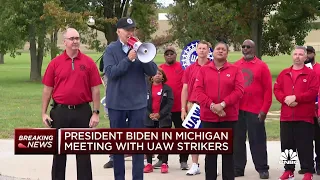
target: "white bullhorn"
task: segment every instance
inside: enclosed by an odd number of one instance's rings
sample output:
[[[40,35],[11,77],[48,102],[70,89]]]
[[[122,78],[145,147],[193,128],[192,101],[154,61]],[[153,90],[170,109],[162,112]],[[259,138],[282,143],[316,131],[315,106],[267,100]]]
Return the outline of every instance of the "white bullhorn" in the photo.
[[[137,56],[139,60],[143,63],[147,63],[151,61],[155,58],[157,51],[155,46],[151,43],[144,43],[140,42],[137,38],[133,37],[130,37],[128,40],[128,44],[130,47],[131,48],[137,52]]]

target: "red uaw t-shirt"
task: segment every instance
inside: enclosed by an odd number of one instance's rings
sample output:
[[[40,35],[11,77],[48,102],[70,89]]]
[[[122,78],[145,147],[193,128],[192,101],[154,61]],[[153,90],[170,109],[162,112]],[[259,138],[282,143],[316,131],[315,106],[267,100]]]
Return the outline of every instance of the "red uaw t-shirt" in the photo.
[[[171,65],[165,64],[161,64],[159,67],[163,69],[166,75],[168,80],[167,80],[166,84],[171,87],[173,92],[174,98],[174,103],[171,112],[181,112],[181,94],[183,85],[182,80],[183,75],[184,71],[182,68],[180,63],[178,62],[175,63]]]
[[[161,97],[162,89],[163,85],[162,84],[156,85],[153,84],[152,87],[152,113],[159,113],[160,109]]]
[[[249,61],[245,60],[242,56],[242,58],[234,63],[234,65],[240,68],[244,77],[244,92],[243,96],[240,101],[239,106],[240,110],[245,111],[256,114],[263,112],[267,114],[271,106],[272,102],[272,78],[271,73],[267,64],[263,61],[256,57]]]
[[[77,56],[73,60],[73,65],[72,60],[67,54],[65,50],[64,53],[56,57],[49,63],[44,75],[42,82],[45,85],[53,88],[52,98],[59,104],[73,105],[84,104],[82,103],[92,102],[92,95],[91,88],[98,85],[103,84],[97,67],[93,60],[89,57],[79,51]]]
[[[292,77],[292,79],[295,85],[296,78],[297,80],[298,75],[302,73],[302,69],[297,70],[293,69],[292,69],[291,73]]]

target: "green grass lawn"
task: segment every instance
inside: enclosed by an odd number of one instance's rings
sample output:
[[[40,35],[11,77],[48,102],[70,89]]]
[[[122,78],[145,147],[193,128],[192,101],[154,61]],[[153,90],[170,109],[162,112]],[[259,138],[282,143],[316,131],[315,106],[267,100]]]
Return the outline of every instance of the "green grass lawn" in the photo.
[[[0,138],[12,138],[13,136],[14,128],[25,128],[42,127],[41,110],[42,85],[43,84],[29,81],[30,65],[30,58],[29,53],[23,53],[21,56],[14,58],[5,55],[5,64],[0,65],[0,102],[1,100],[0,109],[1,110],[0,117]],[[274,79],[282,69],[291,65],[291,57],[287,55],[281,55],[283,56],[271,57],[264,57],[263,60],[268,64]],[[267,121],[267,131],[269,140],[276,140],[279,136],[279,121]],[[108,121],[101,112],[99,127],[109,127]],[[233,62],[241,57],[241,53],[229,53],[229,60]],[[280,105],[274,97],[271,111],[279,110]],[[42,74],[44,74],[45,69],[50,59],[49,57],[45,57],[43,67]],[[156,62],[159,64],[164,62],[163,55],[157,55]],[[99,58],[101,54],[87,54],[95,60]],[[101,97],[103,97],[105,92],[103,86],[101,86]],[[103,112],[102,107],[101,110]]]

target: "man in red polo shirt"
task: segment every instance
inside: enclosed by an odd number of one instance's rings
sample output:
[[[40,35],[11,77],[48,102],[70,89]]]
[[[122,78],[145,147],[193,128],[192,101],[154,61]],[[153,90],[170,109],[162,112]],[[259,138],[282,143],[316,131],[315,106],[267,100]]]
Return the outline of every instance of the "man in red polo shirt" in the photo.
[[[266,116],[272,103],[272,77],[267,64],[255,56],[255,43],[251,40],[245,40],[242,45],[242,49],[243,57],[234,64],[242,70],[245,82],[244,85],[245,89],[243,98],[240,101],[239,119],[235,127],[234,143],[235,177],[244,176],[245,168],[247,162],[246,139],[248,134],[249,143],[253,161],[257,172],[259,173],[260,179],[269,179],[269,171],[267,151],[267,142],[265,126],[265,122]]]
[[[163,69],[166,75],[168,80],[166,84],[170,86],[172,88],[174,97],[174,103],[171,112],[172,112],[172,116],[171,117],[174,124],[175,128],[183,128],[182,126],[181,113],[181,93],[183,84],[182,83],[182,79],[184,71],[183,70],[180,63],[176,61],[176,58],[177,54],[175,48],[171,46],[169,46],[165,49],[164,53],[165,63],[160,65],[159,67]],[[188,158],[188,154],[180,154],[180,168],[183,170],[188,170],[188,166],[187,164]],[[162,163],[159,162],[155,164],[154,168],[158,168],[158,166],[160,167]]]
[[[99,87],[102,83],[97,66],[91,58],[80,52],[79,48],[80,44],[80,37],[78,32],[72,28],[68,28],[63,35],[64,39],[65,51],[50,62],[47,68],[42,81],[44,85],[42,101],[42,120],[46,127],[61,128],[84,128],[95,127],[99,124],[100,91]],[[92,171],[90,155],[84,154],[77,154],[77,180],[92,180]],[[66,155],[54,155],[52,169],[52,180],[65,180],[66,159]],[[50,111],[50,116],[47,115],[47,109],[51,98],[53,101],[52,109]],[[90,102],[93,102],[93,110],[91,109]]]
[[[210,42],[204,41],[200,41],[197,46],[196,52],[197,52],[198,57],[195,63],[187,67],[184,73],[183,80],[182,79],[183,85],[183,87],[181,95],[181,119],[183,120],[186,118],[187,114],[192,107],[194,103],[197,103],[195,91],[194,93],[194,85],[196,78],[198,72],[201,67],[210,63],[210,59],[209,61],[208,56],[211,46]],[[192,154],[192,162],[193,162],[191,167],[186,173],[186,175],[195,175],[200,174],[200,170],[198,160],[199,160],[199,156],[198,154],[194,154],[193,156]]]
[[[314,120],[315,102],[319,89],[319,81],[315,72],[304,65],[304,63],[307,57],[307,52],[305,47],[297,46],[293,52],[293,65],[290,67],[283,70],[278,76],[274,85],[274,94],[277,100],[281,103],[280,126],[281,148],[281,152],[290,155],[290,157],[297,154],[302,167],[300,168],[305,170],[303,180],[313,180],[313,174],[314,165],[313,158]],[[286,162],[292,158],[283,160],[285,171],[279,179],[280,180],[294,179],[295,163]]]

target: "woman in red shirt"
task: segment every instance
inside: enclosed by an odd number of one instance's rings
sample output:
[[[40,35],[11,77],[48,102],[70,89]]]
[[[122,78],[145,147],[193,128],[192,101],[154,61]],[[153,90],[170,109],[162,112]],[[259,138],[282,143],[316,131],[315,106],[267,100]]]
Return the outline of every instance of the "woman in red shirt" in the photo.
[[[148,89],[148,97],[147,116],[144,123],[147,128],[172,128],[171,114],[171,110],[173,105],[173,93],[171,88],[164,83],[168,80],[164,72],[161,68],[158,68],[157,74],[149,79],[151,83]],[[161,173],[168,173],[168,167],[167,163],[168,159],[168,154],[163,154],[158,157],[162,162],[161,169]],[[147,164],[144,169],[144,172],[147,173],[153,172],[152,159],[152,154],[147,154]]]

